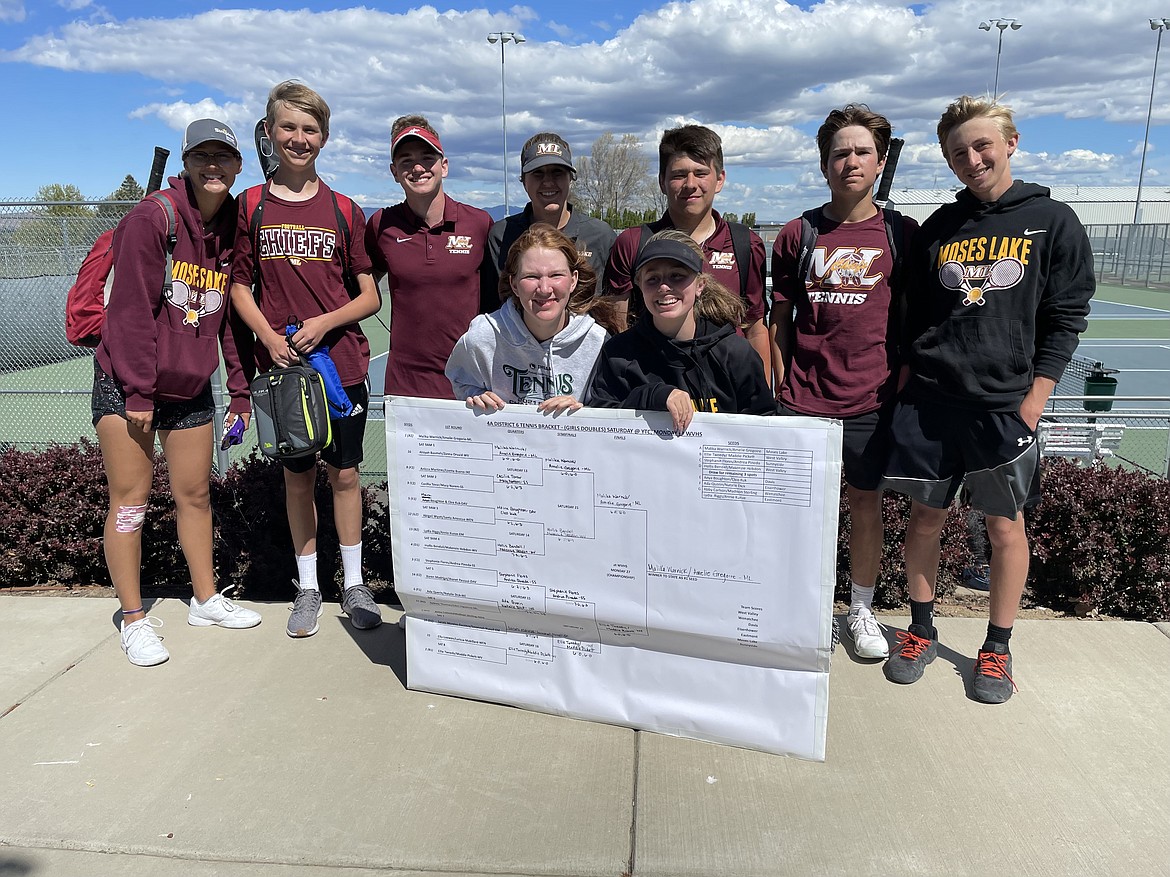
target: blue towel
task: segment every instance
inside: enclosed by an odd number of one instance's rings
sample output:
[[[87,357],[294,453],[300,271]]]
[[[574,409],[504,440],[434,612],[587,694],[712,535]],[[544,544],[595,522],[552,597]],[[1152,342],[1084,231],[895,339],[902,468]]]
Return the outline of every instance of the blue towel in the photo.
[[[329,346],[321,346],[306,355],[296,351],[306,363],[321,375],[329,408],[330,418],[335,420],[354,414],[354,406],[345,391],[335,366],[329,354]],[[298,325],[290,324],[286,326],[286,336],[290,341],[299,329]]]

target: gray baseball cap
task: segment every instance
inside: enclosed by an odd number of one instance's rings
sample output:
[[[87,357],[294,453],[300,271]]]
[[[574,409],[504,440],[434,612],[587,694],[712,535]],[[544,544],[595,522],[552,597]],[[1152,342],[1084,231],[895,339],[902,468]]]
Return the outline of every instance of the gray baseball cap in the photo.
[[[200,144],[213,141],[222,143],[228,146],[240,157],[241,155],[235,134],[227,124],[213,119],[200,119],[192,122],[187,126],[182,143],[182,155],[184,159],[190,151]]]
[[[571,151],[566,141],[556,134],[533,137],[526,143],[521,156],[521,173],[525,174],[543,166],[552,165],[564,166],[575,174]]]

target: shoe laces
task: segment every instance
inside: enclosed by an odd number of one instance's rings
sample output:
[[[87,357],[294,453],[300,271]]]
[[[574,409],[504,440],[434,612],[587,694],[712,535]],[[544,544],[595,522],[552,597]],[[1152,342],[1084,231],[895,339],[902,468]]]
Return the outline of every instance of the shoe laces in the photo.
[[[915,660],[930,646],[931,640],[920,637],[908,631],[898,630],[895,634],[897,642],[897,651],[900,657],[909,660]]]
[[[987,676],[999,679],[1006,678],[1012,685],[1013,690],[1019,691],[1007,669],[1007,665],[1010,655],[1006,653],[1001,654],[991,651],[979,651],[975,671],[975,676]]]
[[[163,638],[154,631],[164,625],[164,621],[154,616],[144,616],[142,619],[126,626],[123,632],[128,643],[133,640],[143,638],[153,639],[161,642]]]
[[[883,636],[880,624],[872,613],[868,612],[850,613],[849,623],[851,630],[860,625],[860,633],[866,635],[879,637]]]

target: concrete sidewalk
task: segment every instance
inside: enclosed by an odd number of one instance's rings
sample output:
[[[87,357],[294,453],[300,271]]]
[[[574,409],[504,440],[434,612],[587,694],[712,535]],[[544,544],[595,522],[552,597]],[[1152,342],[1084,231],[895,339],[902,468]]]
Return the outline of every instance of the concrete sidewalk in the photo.
[[[941,654],[920,683],[902,688],[885,681],[879,664],[855,661],[842,645],[832,665],[827,762],[818,764],[405,689],[404,635],[392,622],[370,632],[353,631],[336,604],[327,604],[318,636],[299,642],[285,637],[286,604],[252,604],[266,619],[253,631],[190,628],[184,602],[169,598],[153,605],[173,658],[157,668],[133,668],[119,649],[115,600],[0,596],[0,815],[0,875],[148,875],[320,877],[327,875],[638,875],[963,875],[1170,874],[1170,630],[1149,624],[1078,620],[1018,622],[1013,643],[1018,692],[1005,706],[984,706],[969,698],[973,657],[983,637],[985,619],[940,619]]]

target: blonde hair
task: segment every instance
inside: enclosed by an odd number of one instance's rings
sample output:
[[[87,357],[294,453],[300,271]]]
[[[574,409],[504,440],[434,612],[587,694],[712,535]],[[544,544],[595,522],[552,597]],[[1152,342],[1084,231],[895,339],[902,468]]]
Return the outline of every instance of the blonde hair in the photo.
[[[273,87],[269,94],[266,110],[266,121],[270,131],[274,127],[276,112],[281,105],[309,114],[316,120],[324,136],[328,137],[329,131],[330,109],[324,99],[315,91],[303,83],[296,80],[286,80]]]
[[[742,326],[746,314],[746,310],[742,299],[708,273],[704,271],[698,275],[703,281],[704,285],[695,307],[696,316],[701,316],[715,323]],[[673,229],[666,229],[656,233],[647,241],[646,245],[659,240],[671,241],[685,245],[697,254],[701,262],[705,262],[705,256],[699,244],[686,233]],[[643,266],[637,273],[635,280],[641,293],[641,278],[647,266]]]
[[[937,126],[937,137],[943,156],[947,156],[947,140],[952,132],[967,121],[978,118],[987,118],[994,122],[1005,141],[1018,134],[1013,118],[1013,113],[1010,107],[998,103],[992,98],[963,95],[947,106],[942,115]]]

